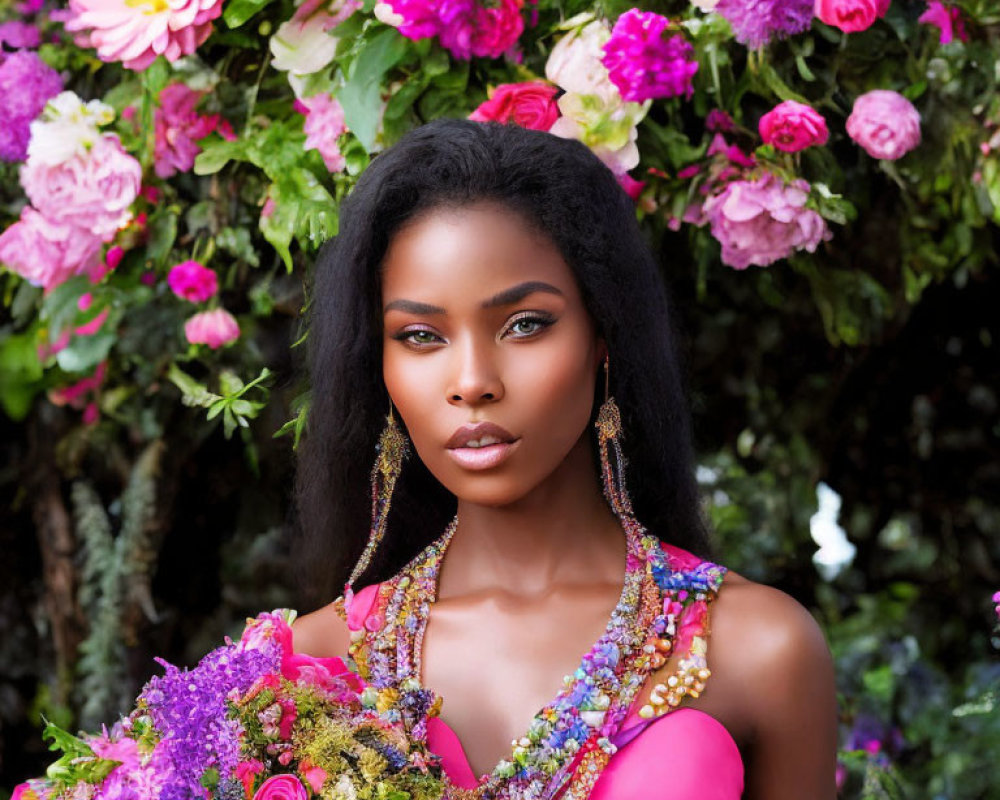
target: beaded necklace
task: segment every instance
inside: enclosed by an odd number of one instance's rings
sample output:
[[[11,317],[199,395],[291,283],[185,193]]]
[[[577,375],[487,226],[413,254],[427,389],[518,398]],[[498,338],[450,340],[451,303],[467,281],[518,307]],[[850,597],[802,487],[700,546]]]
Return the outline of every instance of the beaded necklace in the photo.
[[[706,664],[707,604],[717,593],[726,569],[704,561],[688,571],[673,564],[658,539],[648,535],[636,519],[623,518],[627,547],[626,572],[621,596],[603,635],[582,658],[579,669],[565,678],[563,690],[532,719],[524,736],[513,742],[510,756],[500,761],[475,789],[468,790],[449,785],[448,798],[539,800],[559,795],[566,800],[586,798],[616,749],[612,740],[623,723],[634,698],[650,674],[664,664],[673,652],[686,653],[666,683],[657,684],[639,714],[646,719],[675,708],[686,694],[697,698],[710,674]],[[362,677],[370,684],[370,700],[389,720],[403,719],[412,738],[426,743],[427,719],[440,713],[441,699],[420,685],[422,645],[431,606],[436,601],[438,578],[443,556],[459,524],[456,516],[441,537],[426,548],[394,577],[379,586],[378,597],[362,628],[353,632],[350,656]]]

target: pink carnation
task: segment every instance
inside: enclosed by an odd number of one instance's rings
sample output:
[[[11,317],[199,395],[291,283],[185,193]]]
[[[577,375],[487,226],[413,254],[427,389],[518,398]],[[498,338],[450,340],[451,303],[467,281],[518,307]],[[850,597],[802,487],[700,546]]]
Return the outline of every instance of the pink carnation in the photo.
[[[711,226],[712,235],[722,244],[722,261],[735,269],[744,269],[752,264],[766,266],[801,249],[814,252],[820,242],[831,237],[824,219],[816,211],[805,208],[810,186],[802,179],[786,184],[772,173],[765,173],[755,180],[737,180],[728,184],[722,192],[705,200],[703,210]]]
[[[969,40],[966,32],[960,9],[956,6],[946,6],[939,0],[931,0],[922,15],[918,18],[918,22],[933,25],[940,29],[939,44],[947,44],[951,42],[956,34],[964,42]]]
[[[212,21],[221,14],[223,0],[70,0],[69,7],[70,17],[65,26],[68,31],[82,32],[102,60],[110,62],[122,62],[127,69],[144,70],[161,54],[172,62],[183,56],[192,54],[212,33]]]
[[[49,220],[30,205],[22,209],[20,220],[9,227],[0,236],[0,262],[32,283],[48,290],[64,282],[72,276],[83,273],[95,267],[100,262],[101,239],[86,229]]]
[[[548,131],[559,116],[559,110],[554,98],[558,87],[539,81],[498,85],[492,91],[488,99],[469,115],[469,120],[482,121],[512,122],[525,128],[543,131]]]
[[[437,36],[443,46],[457,58],[467,60],[474,56],[481,57],[498,58],[514,46],[523,30],[521,11],[523,0],[497,0],[493,2],[478,0],[389,0],[384,4],[391,8],[394,23],[402,35],[413,40]]]
[[[224,309],[219,308],[209,311],[200,312],[187,320],[184,327],[187,340],[192,344],[206,344],[212,349],[216,349],[223,345],[236,340],[240,334],[240,328],[235,318]]]
[[[653,12],[643,12],[633,8],[619,17],[612,31],[611,37],[604,46],[602,62],[608,71],[611,82],[617,87],[625,101],[642,103],[647,99],[682,96],[690,98],[693,93],[692,78],[699,68],[693,56],[694,48],[680,35],[664,36],[670,24],[669,19]]]
[[[204,93],[193,90],[182,83],[173,83],[163,89],[159,97],[160,104],[155,115],[155,173],[162,178],[167,178],[178,172],[186,172],[192,168],[196,157],[202,151],[197,142],[218,129],[225,138],[234,138],[227,122],[218,115],[207,116],[198,114],[195,109]]]
[[[810,146],[826,144],[829,134],[825,119],[810,106],[790,100],[781,103],[761,117],[759,124],[759,132],[764,142],[786,152],[796,152]]]
[[[87,230],[108,242],[131,217],[130,207],[141,189],[142,168],[138,161],[126,152],[114,134],[104,134],[95,140],[91,148],[59,163],[46,164],[30,155],[20,172],[21,183],[33,205],[52,222],[59,222]]]
[[[345,169],[346,161],[339,148],[339,138],[347,130],[343,109],[339,102],[330,95],[320,94],[304,99],[296,104],[297,109],[306,115],[304,130],[307,135],[305,149],[315,149],[320,153],[327,168],[332,172],[339,172]]]
[[[193,302],[203,302],[218,292],[218,280],[215,272],[196,261],[189,260],[173,266],[168,275],[167,282],[171,289],[178,297]]]
[[[890,0],[815,0],[815,15],[822,21],[827,24],[838,28],[846,33],[860,32],[866,30],[878,19],[884,16],[890,5]]]
[[[891,90],[872,90],[857,98],[846,124],[847,134],[873,158],[896,160],[915,148],[921,140],[920,115],[912,103],[900,94]]]

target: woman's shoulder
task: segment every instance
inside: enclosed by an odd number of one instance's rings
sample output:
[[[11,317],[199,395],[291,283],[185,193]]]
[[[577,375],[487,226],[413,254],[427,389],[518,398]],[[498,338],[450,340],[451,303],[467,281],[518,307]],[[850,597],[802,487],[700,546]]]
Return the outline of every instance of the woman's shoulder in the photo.
[[[346,656],[350,639],[350,631],[346,621],[342,616],[342,600],[339,598],[325,606],[297,618],[292,625],[294,652],[321,658],[342,657]]]

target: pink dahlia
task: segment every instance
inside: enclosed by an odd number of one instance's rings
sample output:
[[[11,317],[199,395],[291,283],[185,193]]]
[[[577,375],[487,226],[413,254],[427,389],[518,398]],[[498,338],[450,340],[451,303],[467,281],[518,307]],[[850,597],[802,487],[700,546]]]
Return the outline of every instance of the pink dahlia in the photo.
[[[102,60],[110,62],[122,62],[127,69],[144,70],[161,54],[172,62],[183,56],[193,53],[212,33],[212,21],[221,15],[223,0],[70,0],[69,7],[70,17],[65,26],[68,31],[83,32]]]
[[[653,12],[642,12],[634,8],[619,17],[604,48],[603,64],[607,68],[611,82],[617,87],[625,101],[640,102],[654,98],[683,96],[690,98],[693,93],[692,78],[699,68],[693,56],[694,48],[679,34],[664,36],[671,22],[667,18]]]
[[[114,134],[103,134],[96,139],[88,152],[77,154],[65,161],[53,165],[41,163],[31,156],[21,169],[21,183],[32,203],[50,221],[74,226],[87,230],[109,242],[118,230],[132,218],[130,208],[141,187],[142,168],[139,162],[125,151]]]
[[[786,152],[796,152],[810,146],[826,144],[829,134],[825,118],[808,105],[788,100],[781,103],[761,117],[759,124],[759,132],[764,142]]]
[[[703,211],[711,225],[711,232],[722,246],[722,261],[735,269],[744,269],[752,264],[766,266],[799,250],[814,252],[820,242],[831,237],[824,219],[816,212],[806,207],[810,186],[802,179],[786,184],[772,173],[765,173],[755,180],[737,180],[728,184],[723,191],[705,200]]]
[[[87,230],[74,226],[51,221],[31,206],[26,206],[22,209],[20,220],[9,227],[0,236],[0,262],[33,284],[49,290],[75,275],[84,273],[98,265],[100,261],[101,239]]]
[[[847,134],[874,158],[892,160],[900,158],[918,145],[921,140],[920,115],[912,103],[900,94],[891,90],[871,90],[856,99],[846,125]]]
[[[218,279],[215,272],[196,261],[188,260],[172,267],[167,278],[168,284],[172,291],[179,297],[194,303],[203,302],[218,292]]]
[[[217,129],[226,138],[234,138],[231,129],[227,122],[218,115],[199,115],[195,109],[204,93],[193,90],[181,83],[173,83],[163,88],[159,99],[160,105],[155,114],[155,144],[154,157],[156,174],[162,178],[169,178],[177,172],[186,172],[192,168],[196,157],[201,151],[198,142]]]
[[[539,81],[511,84],[500,84],[491,91],[488,100],[481,104],[469,115],[469,119],[475,121],[495,121],[505,123],[512,122],[525,128],[543,131],[548,131],[559,116],[558,106],[554,98],[558,87]]]
[[[187,320],[184,325],[185,335],[188,341],[193,344],[207,344],[211,349],[216,349],[223,345],[236,340],[240,334],[240,328],[235,318],[227,311],[221,308],[200,312]]]
[[[467,60],[474,56],[481,57],[498,58],[514,46],[523,30],[522,8],[524,0],[441,0],[434,2],[430,0],[390,0],[379,4],[382,8],[378,15],[384,21],[397,27],[402,35],[413,40],[437,36],[442,45],[457,58]]]
[[[296,108],[306,115],[304,130],[307,135],[305,149],[315,149],[320,153],[327,168],[332,172],[339,172],[345,169],[346,161],[339,148],[339,138],[347,130],[342,106],[333,96],[320,94],[296,102]]]

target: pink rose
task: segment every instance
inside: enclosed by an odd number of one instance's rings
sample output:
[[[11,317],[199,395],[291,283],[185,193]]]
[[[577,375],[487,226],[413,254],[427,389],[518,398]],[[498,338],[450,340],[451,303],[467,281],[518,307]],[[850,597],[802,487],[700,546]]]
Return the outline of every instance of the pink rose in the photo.
[[[955,6],[946,7],[938,0],[932,0],[927,4],[927,8],[918,19],[919,23],[934,25],[940,29],[939,44],[949,44],[956,33],[962,42],[968,41],[968,34],[966,33],[960,9]]]
[[[101,240],[86,229],[49,220],[33,207],[25,206],[22,210],[20,220],[9,227],[0,236],[0,262],[35,285],[50,290],[75,275],[85,273],[100,263]]]
[[[521,127],[547,132],[560,114],[554,98],[558,87],[539,81],[498,85],[490,93],[489,98],[468,116],[471,121],[495,121],[505,123],[513,122]]]
[[[827,24],[838,28],[846,33],[850,33],[863,31],[870,27],[876,19],[883,17],[889,8],[890,0],[815,0],[815,15],[822,21]]]
[[[253,800],[308,800],[309,794],[302,782],[295,775],[285,774],[272,776],[263,782],[254,795]]]
[[[73,225],[89,231],[108,242],[131,218],[130,208],[141,187],[142,168],[138,161],[126,152],[114,134],[104,134],[95,140],[92,147],[59,163],[46,164],[31,155],[21,169],[20,180],[33,205],[50,221]]]
[[[781,103],[761,117],[759,124],[759,131],[763,141],[785,152],[796,152],[810,146],[826,144],[829,134],[825,119],[810,106],[790,100]]]
[[[736,269],[744,269],[752,264],[766,266],[799,250],[814,252],[820,242],[831,237],[823,217],[806,206],[810,186],[801,178],[787,185],[773,173],[765,173],[755,180],[736,180],[728,184],[722,192],[707,199],[702,209],[711,225],[712,235],[722,244],[722,262]]]
[[[896,160],[915,148],[921,142],[920,115],[911,102],[897,92],[889,90],[873,90],[857,98],[846,124],[848,135],[874,158]]]
[[[189,260],[173,266],[168,275],[167,282],[172,291],[179,297],[194,303],[203,302],[216,294],[218,287],[218,280],[215,272],[196,261]]]
[[[212,349],[216,349],[223,345],[236,340],[240,334],[240,328],[235,318],[226,310],[220,308],[198,313],[186,321],[184,328],[187,340],[193,344],[206,344]]]

